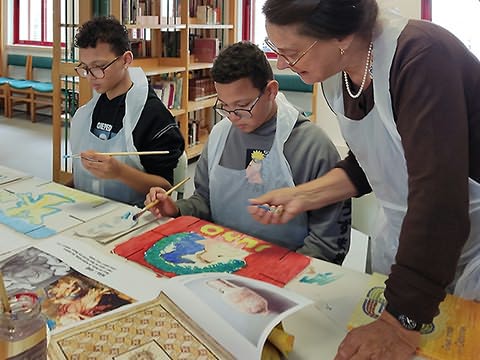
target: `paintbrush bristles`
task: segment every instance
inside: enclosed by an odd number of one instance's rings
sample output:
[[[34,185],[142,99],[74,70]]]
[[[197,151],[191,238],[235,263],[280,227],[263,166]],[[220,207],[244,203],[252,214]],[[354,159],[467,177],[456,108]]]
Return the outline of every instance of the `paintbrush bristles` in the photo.
[[[145,206],[145,207],[132,217],[132,220],[135,221],[144,213],[159,203],[158,199],[154,201]],[[165,195],[169,195],[174,191],[176,190],[184,184],[191,178],[189,177],[186,178],[175,185],[167,191],[166,191]]]

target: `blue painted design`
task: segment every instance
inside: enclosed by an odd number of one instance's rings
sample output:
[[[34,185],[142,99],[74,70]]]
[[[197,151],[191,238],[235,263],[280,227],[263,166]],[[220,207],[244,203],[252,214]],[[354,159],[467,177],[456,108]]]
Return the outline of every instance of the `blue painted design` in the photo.
[[[145,261],[160,270],[180,275],[208,272],[223,272],[232,273],[246,266],[245,260],[241,259],[237,259],[227,258],[211,263],[196,261],[196,256],[206,250],[204,243],[200,243],[200,241],[209,241],[204,236],[194,232],[182,232],[167,236],[159,240],[145,252],[144,257]]]
[[[189,233],[181,237],[174,247],[171,252],[166,252],[160,255],[164,259],[169,262],[178,264],[185,263],[194,263],[194,261],[183,257],[185,255],[193,255],[200,251],[204,250],[204,246],[196,241],[204,239],[204,237],[196,233]]]
[[[122,214],[121,218],[126,220],[127,219],[130,217],[131,213],[129,210],[128,212],[126,212],[123,216]]]
[[[344,275],[342,274],[334,274],[331,272],[328,272],[324,273],[320,273],[316,274],[313,276],[309,276],[307,275],[301,278],[300,281],[301,282],[305,283],[321,285],[322,286],[337,280],[338,279]]]
[[[4,224],[9,227],[17,231],[33,238],[44,238],[56,234],[56,230],[46,227],[44,224],[46,217],[53,215],[61,211],[59,205],[67,203],[74,203],[76,200],[60,194],[49,192],[34,197],[29,191],[28,193],[18,193],[14,194],[17,198],[15,206],[6,209],[0,210],[0,223]]]

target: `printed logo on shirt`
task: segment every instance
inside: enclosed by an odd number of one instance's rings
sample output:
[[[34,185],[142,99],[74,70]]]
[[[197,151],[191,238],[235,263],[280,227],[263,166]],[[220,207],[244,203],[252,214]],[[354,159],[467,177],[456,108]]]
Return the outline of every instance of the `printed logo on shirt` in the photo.
[[[102,140],[107,140],[113,138],[117,134],[111,131],[113,127],[111,124],[104,123],[98,122],[96,128],[92,131],[95,136]]]
[[[96,130],[97,129],[101,131],[103,131],[110,132],[112,130],[113,126],[110,124],[106,123],[98,122],[96,126]]]
[[[246,176],[249,183],[256,184],[263,184],[263,180],[261,174],[262,162],[268,154],[268,151],[264,150],[259,150],[247,149],[247,160],[249,160],[246,169]]]

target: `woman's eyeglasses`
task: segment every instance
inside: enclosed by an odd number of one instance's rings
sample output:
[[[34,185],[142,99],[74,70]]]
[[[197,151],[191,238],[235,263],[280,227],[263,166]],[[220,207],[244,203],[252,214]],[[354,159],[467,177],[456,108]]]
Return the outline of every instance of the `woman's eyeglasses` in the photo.
[[[288,57],[281,53],[279,51],[276,46],[272,43],[270,39],[266,38],[265,38],[264,42],[274,53],[280,57],[282,57],[288,65],[290,67],[294,67],[311,49],[317,44],[318,40],[315,41],[293,61],[288,58]]]
[[[105,77],[105,70],[118,60],[118,59],[122,57],[124,55],[120,55],[107,64],[103,66],[99,66],[88,68],[90,67],[85,66],[81,66],[75,67],[75,70],[80,77],[84,78],[88,77],[89,72],[93,78],[97,79],[101,79]]]

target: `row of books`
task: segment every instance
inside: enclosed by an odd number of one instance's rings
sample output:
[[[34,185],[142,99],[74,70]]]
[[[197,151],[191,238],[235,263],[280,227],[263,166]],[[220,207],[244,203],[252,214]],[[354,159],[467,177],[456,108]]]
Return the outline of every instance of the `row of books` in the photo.
[[[207,99],[216,96],[216,91],[213,80],[209,77],[203,77],[199,78],[193,78],[189,79],[189,101],[199,101]]]
[[[163,78],[154,81],[152,85],[157,95],[168,109],[180,109],[182,105],[181,101],[183,84],[183,78],[180,73],[173,75],[168,75]]]
[[[149,26],[161,24],[180,24],[181,20],[180,17],[181,7],[180,0],[163,0],[159,1],[147,0],[122,0],[122,20],[123,24],[138,25],[147,25]]]

